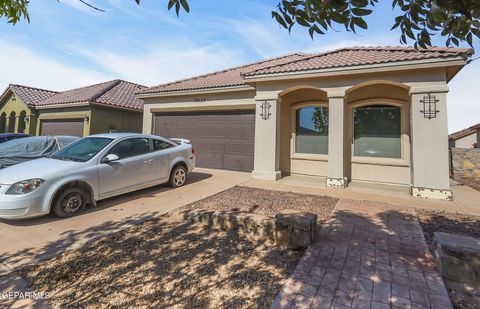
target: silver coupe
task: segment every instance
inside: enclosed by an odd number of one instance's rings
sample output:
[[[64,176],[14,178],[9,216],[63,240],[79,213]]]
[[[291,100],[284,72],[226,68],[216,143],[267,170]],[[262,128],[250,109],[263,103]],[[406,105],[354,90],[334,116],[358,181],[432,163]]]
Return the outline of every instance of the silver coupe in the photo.
[[[195,156],[193,147],[188,140],[176,139],[169,139],[158,136],[127,133],[112,133],[91,136],[83,138],[56,152],[48,158],[42,158],[22,163],[0,170],[0,218],[15,219],[41,216],[53,212],[60,217],[70,217],[82,211],[87,204],[96,205],[97,201],[129,192],[169,182],[172,187],[184,186],[188,173],[195,167]]]

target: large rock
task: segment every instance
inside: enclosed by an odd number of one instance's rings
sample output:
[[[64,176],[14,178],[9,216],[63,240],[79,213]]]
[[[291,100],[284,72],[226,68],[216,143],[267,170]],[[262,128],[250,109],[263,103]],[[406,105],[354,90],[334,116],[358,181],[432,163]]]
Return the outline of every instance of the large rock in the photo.
[[[437,265],[443,277],[452,284],[463,284],[475,288],[480,288],[480,241],[474,238],[440,232],[436,232],[434,235],[435,247],[435,256],[437,261]]]
[[[180,216],[187,220],[200,223],[218,229],[227,231],[234,230],[250,238],[265,240],[274,243],[279,246],[294,249],[306,248],[314,243],[316,232],[316,225],[317,215],[309,213],[292,210],[288,210],[278,214],[274,218],[260,214],[256,214],[232,211],[215,211],[197,209],[179,212]]]

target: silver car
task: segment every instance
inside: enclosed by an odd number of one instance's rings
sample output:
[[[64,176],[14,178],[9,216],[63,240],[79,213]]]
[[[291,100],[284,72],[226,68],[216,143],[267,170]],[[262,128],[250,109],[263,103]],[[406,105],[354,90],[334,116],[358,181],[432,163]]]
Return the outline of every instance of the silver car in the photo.
[[[158,136],[127,133],[113,133],[109,134],[94,135],[80,139],[47,158],[36,159],[0,170],[0,218],[15,219],[41,216],[47,214],[52,210],[59,217],[70,217],[82,211],[87,204],[95,205],[97,201],[114,196],[168,182],[173,188],[184,185],[188,174],[195,166],[195,158],[193,146],[186,140],[176,139],[168,139]]]

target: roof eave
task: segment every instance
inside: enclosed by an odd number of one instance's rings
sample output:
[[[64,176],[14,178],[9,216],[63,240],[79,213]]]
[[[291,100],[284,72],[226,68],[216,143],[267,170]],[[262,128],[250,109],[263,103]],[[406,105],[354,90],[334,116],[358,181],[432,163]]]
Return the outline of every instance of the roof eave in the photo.
[[[163,92],[159,92],[147,93],[137,94],[137,98],[141,99],[161,97],[177,96],[194,95],[220,93],[230,92],[247,91],[255,90],[254,86],[246,85],[238,85],[240,86],[218,87],[206,88],[191,90],[167,91]]]
[[[144,110],[142,109],[132,108],[120,106],[104,103],[95,102],[83,101],[84,102],[66,103],[54,104],[38,106],[35,108],[39,110],[45,109],[66,108],[74,107],[91,106],[97,106],[116,109],[132,111],[141,112]]]
[[[444,67],[457,66],[462,67],[466,65],[466,61],[463,57],[459,56],[446,59],[429,59],[410,61],[393,62],[377,64],[334,68],[315,70],[305,71],[287,72],[266,74],[250,75],[244,76],[244,80],[247,82],[256,82],[291,79],[298,79],[329,76],[336,75],[343,75],[360,74],[381,72],[394,70],[395,71],[439,67]]]

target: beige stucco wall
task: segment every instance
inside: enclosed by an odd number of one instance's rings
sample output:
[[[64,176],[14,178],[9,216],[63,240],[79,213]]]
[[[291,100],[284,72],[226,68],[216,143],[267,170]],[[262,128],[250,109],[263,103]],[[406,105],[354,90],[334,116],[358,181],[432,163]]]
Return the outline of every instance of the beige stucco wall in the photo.
[[[143,114],[142,112],[125,110],[96,106],[92,106],[91,110],[90,129],[90,134],[98,134],[112,132],[129,132],[138,133],[142,132],[142,124]]]
[[[473,148],[473,146],[476,142],[477,144],[477,134],[476,132],[467,136],[460,138],[455,141],[455,148]]]

